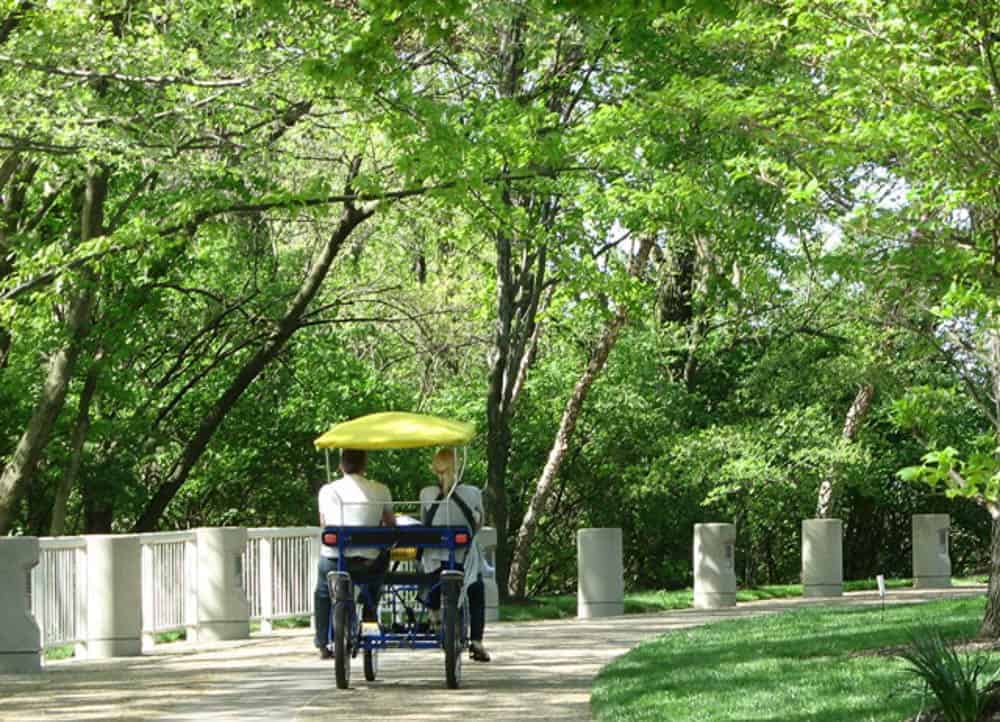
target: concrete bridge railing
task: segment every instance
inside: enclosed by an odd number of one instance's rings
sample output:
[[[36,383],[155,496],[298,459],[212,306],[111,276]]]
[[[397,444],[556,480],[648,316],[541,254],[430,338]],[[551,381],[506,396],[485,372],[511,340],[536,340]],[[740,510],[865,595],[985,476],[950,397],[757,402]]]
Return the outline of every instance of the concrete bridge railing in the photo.
[[[0,585],[0,673],[38,671],[42,649],[74,644],[77,657],[133,656],[152,645],[157,634],[184,629],[189,640],[209,641],[248,637],[250,620],[259,622],[262,633],[270,633],[274,620],[312,615],[320,527],[284,527],[280,528],[213,528],[133,535],[96,535],[49,538],[22,537],[0,538],[0,577],[16,582]],[[480,540],[487,555],[492,558],[495,534]]]

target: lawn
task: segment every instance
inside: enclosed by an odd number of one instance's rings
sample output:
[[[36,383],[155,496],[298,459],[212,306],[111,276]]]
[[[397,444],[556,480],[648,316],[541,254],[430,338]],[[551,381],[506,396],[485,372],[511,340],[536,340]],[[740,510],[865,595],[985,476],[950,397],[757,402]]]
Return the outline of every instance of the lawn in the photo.
[[[500,606],[500,621],[529,621],[575,617],[577,613],[577,601],[575,593],[552,596],[542,596],[525,602],[505,604]],[[693,591],[689,588],[684,590],[630,592],[625,595],[625,614],[657,612],[689,608],[693,605]],[[802,596],[802,587],[799,583],[782,585],[771,585],[742,589],[737,592],[737,602],[745,602]],[[849,581],[844,583],[845,591],[875,590],[877,586],[874,579]],[[885,581],[888,589],[912,587],[912,579],[900,578]],[[958,586],[987,582],[985,577],[953,578],[953,584]]]
[[[903,662],[891,656],[858,655],[863,651],[905,645],[916,630],[932,627],[951,639],[974,636],[983,612],[982,597],[923,604],[887,607],[883,618],[880,609],[806,608],[773,615],[729,621],[669,634],[643,644],[609,664],[596,679],[591,701],[594,718],[601,721],[671,720],[675,722],[899,722],[919,711],[923,694]]]

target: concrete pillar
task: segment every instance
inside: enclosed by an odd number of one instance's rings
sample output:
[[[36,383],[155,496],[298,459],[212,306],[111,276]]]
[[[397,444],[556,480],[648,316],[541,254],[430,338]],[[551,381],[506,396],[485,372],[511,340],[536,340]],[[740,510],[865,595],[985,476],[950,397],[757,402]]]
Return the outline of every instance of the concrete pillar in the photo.
[[[622,531],[618,528],[591,528],[578,530],[577,538],[578,556],[578,618],[584,619],[620,615],[624,613],[623,553]]]
[[[735,542],[736,538],[735,525],[728,523],[705,523],[694,525],[693,559],[694,567],[694,606],[698,609],[711,609],[736,606]]]
[[[141,548],[139,535],[86,535],[86,541],[87,597],[86,654],[90,659],[141,655],[141,614],[142,610],[141,575]]]
[[[949,551],[949,537],[950,517],[946,514],[918,514],[912,516],[912,538],[913,584],[914,588],[946,588],[951,586],[951,565]]]
[[[842,546],[843,528],[842,521],[838,519],[809,519],[802,522],[802,580],[804,597],[834,597],[841,596],[843,592],[843,555]]]
[[[200,528],[196,531],[197,560],[197,642],[244,639],[249,637],[249,605],[243,582],[243,554],[246,546],[247,532],[245,528]]]
[[[31,569],[38,564],[40,551],[38,537],[0,537],[0,595],[0,674],[13,674],[36,673],[41,671],[41,632],[31,611],[30,586]]]
[[[485,618],[487,622],[499,621],[499,596],[495,573],[495,550],[497,542],[497,533],[494,527],[482,527],[476,537],[484,559],[483,577],[485,594]]]

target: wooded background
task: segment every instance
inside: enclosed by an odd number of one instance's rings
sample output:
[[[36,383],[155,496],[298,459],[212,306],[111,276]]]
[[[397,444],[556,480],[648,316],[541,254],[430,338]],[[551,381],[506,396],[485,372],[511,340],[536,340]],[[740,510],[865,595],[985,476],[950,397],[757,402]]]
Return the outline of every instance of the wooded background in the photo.
[[[1000,476],[1000,333],[997,294],[1000,253],[1000,6],[996,0],[666,0],[659,2],[401,0],[0,0],[0,534],[140,532],[207,525],[313,525],[324,463],[311,441],[334,422],[389,408],[441,414],[476,424],[465,481],[486,485],[490,518],[500,531],[499,574],[515,597],[565,590],[575,585],[575,530],[593,525],[624,528],[628,586],[667,588],[690,584],[692,523],[735,520],[741,584],[790,581],[799,575],[799,522],[818,515],[844,519],[846,578],[910,574],[910,514],[950,513],[955,571],[988,571]],[[373,453],[370,473],[406,499],[430,482],[429,452]]]

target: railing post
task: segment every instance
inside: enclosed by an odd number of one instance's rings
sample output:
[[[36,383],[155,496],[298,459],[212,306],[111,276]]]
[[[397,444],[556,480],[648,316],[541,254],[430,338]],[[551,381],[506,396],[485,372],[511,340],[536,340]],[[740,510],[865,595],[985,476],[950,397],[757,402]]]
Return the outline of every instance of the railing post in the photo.
[[[912,516],[912,549],[913,583],[914,588],[923,589],[946,588],[951,587],[951,564],[949,552],[949,536],[950,518],[948,514],[917,514]]]
[[[87,657],[87,646],[85,641],[88,637],[88,595],[89,583],[87,577],[87,549],[85,543],[83,547],[76,548],[74,553],[76,592],[76,612],[75,627],[76,635],[80,641],[75,644],[75,656],[81,659]]]
[[[155,585],[154,552],[152,544],[141,544],[141,574],[142,596],[142,648],[149,651],[155,644],[155,636],[152,630],[155,624],[155,601],[154,596],[156,592]]]
[[[258,556],[258,573],[261,613],[260,628],[263,634],[272,634],[272,619],[274,612],[273,556],[272,538],[266,536],[259,539]]]
[[[621,528],[591,528],[578,530],[577,538],[578,556],[578,618],[584,619],[620,615],[624,613],[623,554],[622,532]]]
[[[838,519],[810,519],[802,521],[802,573],[803,597],[838,597],[842,595],[843,585],[843,528],[842,521]]]
[[[87,575],[87,653],[89,658],[98,658],[141,655],[142,626],[142,564],[140,538],[136,535],[86,535]]]
[[[10,674],[36,673],[41,671],[41,659],[42,641],[41,632],[31,611],[32,604],[31,593],[37,594],[39,590],[32,590],[30,584],[31,569],[38,564],[40,552],[38,537],[0,537],[0,578],[3,582],[0,586],[0,673]]]
[[[492,527],[482,527],[476,536],[485,564],[482,574],[484,583],[485,599],[485,616],[487,622],[499,621],[499,599],[498,586],[496,582],[495,565],[495,550],[497,542],[497,530]]]
[[[702,523],[694,525],[694,542],[693,546],[694,604],[695,609],[712,609],[736,606],[735,544],[736,538],[735,526],[730,523]]]
[[[48,628],[51,623],[50,600],[50,596],[47,592],[51,589],[49,580],[47,565],[44,560],[41,539],[39,537],[38,561],[28,574],[28,585],[29,611],[33,616],[39,630],[40,642],[43,652],[46,647],[51,632]]]
[[[315,531],[310,537],[309,547],[310,551],[308,569],[308,574],[311,581],[308,586],[307,601],[309,608],[310,631],[315,633],[316,629],[314,607],[315,603],[313,590],[317,582],[316,578],[319,560],[321,543],[320,538],[322,531],[322,527],[315,527]]]
[[[184,542],[184,622],[187,641],[197,641],[198,629],[198,581],[199,577],[198,564],[198,548],[196,535]]]
[[[197,641],[217,641],[249,638],[249,605],[243,585],[243,554],[246,546],[247,532],[246,528],[200,528],[196,530],[198,575],[197,582]]]

